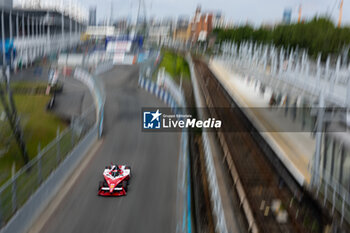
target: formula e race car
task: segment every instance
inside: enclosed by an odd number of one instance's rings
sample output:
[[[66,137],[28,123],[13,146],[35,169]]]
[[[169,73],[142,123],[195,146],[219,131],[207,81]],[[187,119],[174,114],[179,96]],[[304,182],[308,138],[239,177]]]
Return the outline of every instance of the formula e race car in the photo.
[[[131,170],[130,166],[120,165],[111,164],[111,165],[106,167],[103,173],[104,181],[99,181],[98,195],[103,196],[122,196],[127,194],[128,188],[129,180],[131,176]]]

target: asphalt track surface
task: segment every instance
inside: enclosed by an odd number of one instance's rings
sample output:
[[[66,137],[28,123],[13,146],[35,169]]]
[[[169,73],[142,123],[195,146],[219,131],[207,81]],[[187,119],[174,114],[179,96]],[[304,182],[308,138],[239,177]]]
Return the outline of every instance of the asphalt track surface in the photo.
[[[107,97],[105,108],[105,117],[104,138],[102,144],[89,162],[80,176],[52,214],[43,225],[40,232],[46,233],[95,232],[120,232],[124,233],[133,232],[171,233],[176,231],[176,209],[177,173],[180,138],[178,133],[146,133],[141,131],[141,107],[164,107],[166,106],[152,95],[139,88],[137,84],[138,78],[138,66],[118,66],[112,70],[102,75],[105,84]],[[119,197],[97,197],[98,182],[102,179],[102,170],[111,162],[131,165],[132,175],[127,196]]]

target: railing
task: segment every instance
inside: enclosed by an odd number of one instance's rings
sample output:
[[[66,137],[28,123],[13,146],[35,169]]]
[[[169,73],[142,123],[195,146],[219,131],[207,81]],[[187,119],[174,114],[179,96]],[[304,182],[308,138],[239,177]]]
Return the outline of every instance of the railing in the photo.
[[[47,35],[23,37],[14,37],[14,46],[17,50],[17,54],[14,60],[14,66],[16,67],[20,62],[24,65],[30,63],[34,61],[38,58],[40,58],[45,55],[49,55],[51,53],[58,52],[59,50],[63,50],[79,44],[80,42],[80,34],[73,33],[71,37],[69,36],[62,38],[61,34],[57,35],[53,35],[49,37]]]
[[[184,98],[184,94],[181,88],[175,83],[171,77],[167,72],[163,70],[165,72],[159,72],[157,78],[157,83],[160,87],[161,86],[170,91],[171,94],[179,105],[183,107],[186,107],[185,99]]]
[[[102,81],[91,74],[89,72],[82,68],[77,67],[74,73],[74,77],[84,83],[89,89],[94,99],[96,108],[96,117],[98,125],[99,131],[99,137],[103,136],[102,135],[103,128],[104,112],[104,106],[106,98],[106,96],[104,86]]]
[[[43,149],[39,147],[37,156],[17,172],[13,177],[0,187],[0,228],[4,226],[16,212],[17,210],[21,208],[30,197],[60,164],[66,158],[69,153],[75,146],[87,133],[92,127],[95,121],[95,108],[91,108],[80,117],[75,119],[74,119],[69,127],[61,132],[58,129],[56,138]]]
[[[306,92],[310,94],[313,101],[314,95],[318,96],[323,93],[328,102],[340,106],[348,106],[350,94],[350,65],[345,64],[341,65],[341,58],[337,58],[336,66],[331,68],[329,58],[325,65],[321,65],[319,57],[316,65],[307,59],[306,51],[298,53],[303,55],[296,55],[296,52],[291,51],[287,57],[287,52],[281,48],[277,53],[277,48],[249,43],[243,43],[239,48],[237,44],[224,43],[222,49],[224,55],[213,58],[223,63],[227,67],[245,76],[249,76],[268,83],[267,85],[276,85],[278,89],[278,82],[282,81],[288,83],[291,89],[296,88],[303,91],[304,96]],[[335,210],[339,213],[341,223],[345,220],[350,224],[350,195],[349,191],[326,171],[322,171],[322,174],[315,170],[315,157],[314,155],[309,168],[310,175],[312,173],[312,182],[307,187],[324,206],[330,207],[333,215]],[[312,113],[308,113],[309,119]],[[321,146],[316,144],[316,148]]]
[[[0,188],[0,228],[4,226],[11,218],[26,202],[37,190],[75,147],[87,134],[92,128],[96,127],[99,136],[102,136],[103,124],[103,119],[104,105],[106,96],[102,82],[88,72],[81,68],[75,68],[74,77],[78,79],[88,86],[96,103],[80,116],[72,119],[70,127],[61,132],[57,131],[57,135],[55,139],[42,150],[39,146],[37,156],[22,168],[9,180]]]
[[[340,55],[337,60],[335,66],[331,66],[330,58],[329,56],[325,65],[321,65],[321,53],[318,57],[317,61],[315,62],[308,58],[306,50],[288,50],[284,48],[277,48],[271,45],[266,45],[250,42],[244,42],[239,45],[235,43],[228,42],[224,42],[221,46],[222,56],[217,56],[216,58],[224,61],[235,68],[235,70],[261,80],[268,78],[276,81],[268,81],[276,84],[279,80],[289,84],[294,87],[312,95],[319,96],[321,92],[329,102],[339,106],[348,106],[350,102],[350,83],[349,79],[350,69],[350,64],[343,64]]]
[[[315,174],[316,179],[312,184],[310,189],[320,201],[324,206],[329,206],[331,209],[333,215],[336,209],[340,215],[340,221],[342,225],[344,218],[350,224],[350,195],[349,191],[325,170],[322,171],[323,174]]]

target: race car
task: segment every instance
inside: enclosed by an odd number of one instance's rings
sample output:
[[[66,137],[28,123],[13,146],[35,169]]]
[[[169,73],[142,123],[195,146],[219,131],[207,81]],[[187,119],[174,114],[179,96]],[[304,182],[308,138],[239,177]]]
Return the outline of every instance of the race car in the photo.
[[[121,196],[126,195],[126,194],[128,190],[128,186],[131,175],[131,170],[130,166],[111,164],[110,166],[106,166],[106,167],[103,173],[104,181],[99,181],[98,195],[103,196]]]

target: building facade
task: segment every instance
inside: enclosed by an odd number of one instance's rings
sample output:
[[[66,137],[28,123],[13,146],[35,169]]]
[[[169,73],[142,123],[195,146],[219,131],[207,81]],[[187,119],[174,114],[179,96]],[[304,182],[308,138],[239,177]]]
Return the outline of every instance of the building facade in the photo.
[[[208,35],[212,32],[213,28],[213,14],[211,13],[201,13],[201,8],[197,7],[194,18],[192,19],[191,24],[191,42],[194,43],[200,41],[205,41],[208,39]]]
[[[37,59],[69,49],[79,44],[81,34],[85,29],[85,23],[74,18],[53,10],[31,9],[20,9],[16,8],[10,9],[3,8],[1,12],[1,25],[2,29],[1,32],[2,41],[6,41],[1,48],[2,54],[0,58],[0,66],[9,66],[14,69],[20,68],[31,64]]]
[[[91,26],[96,26],[96,7],[90,7],[89,10],[89,20],[88,25]]]

